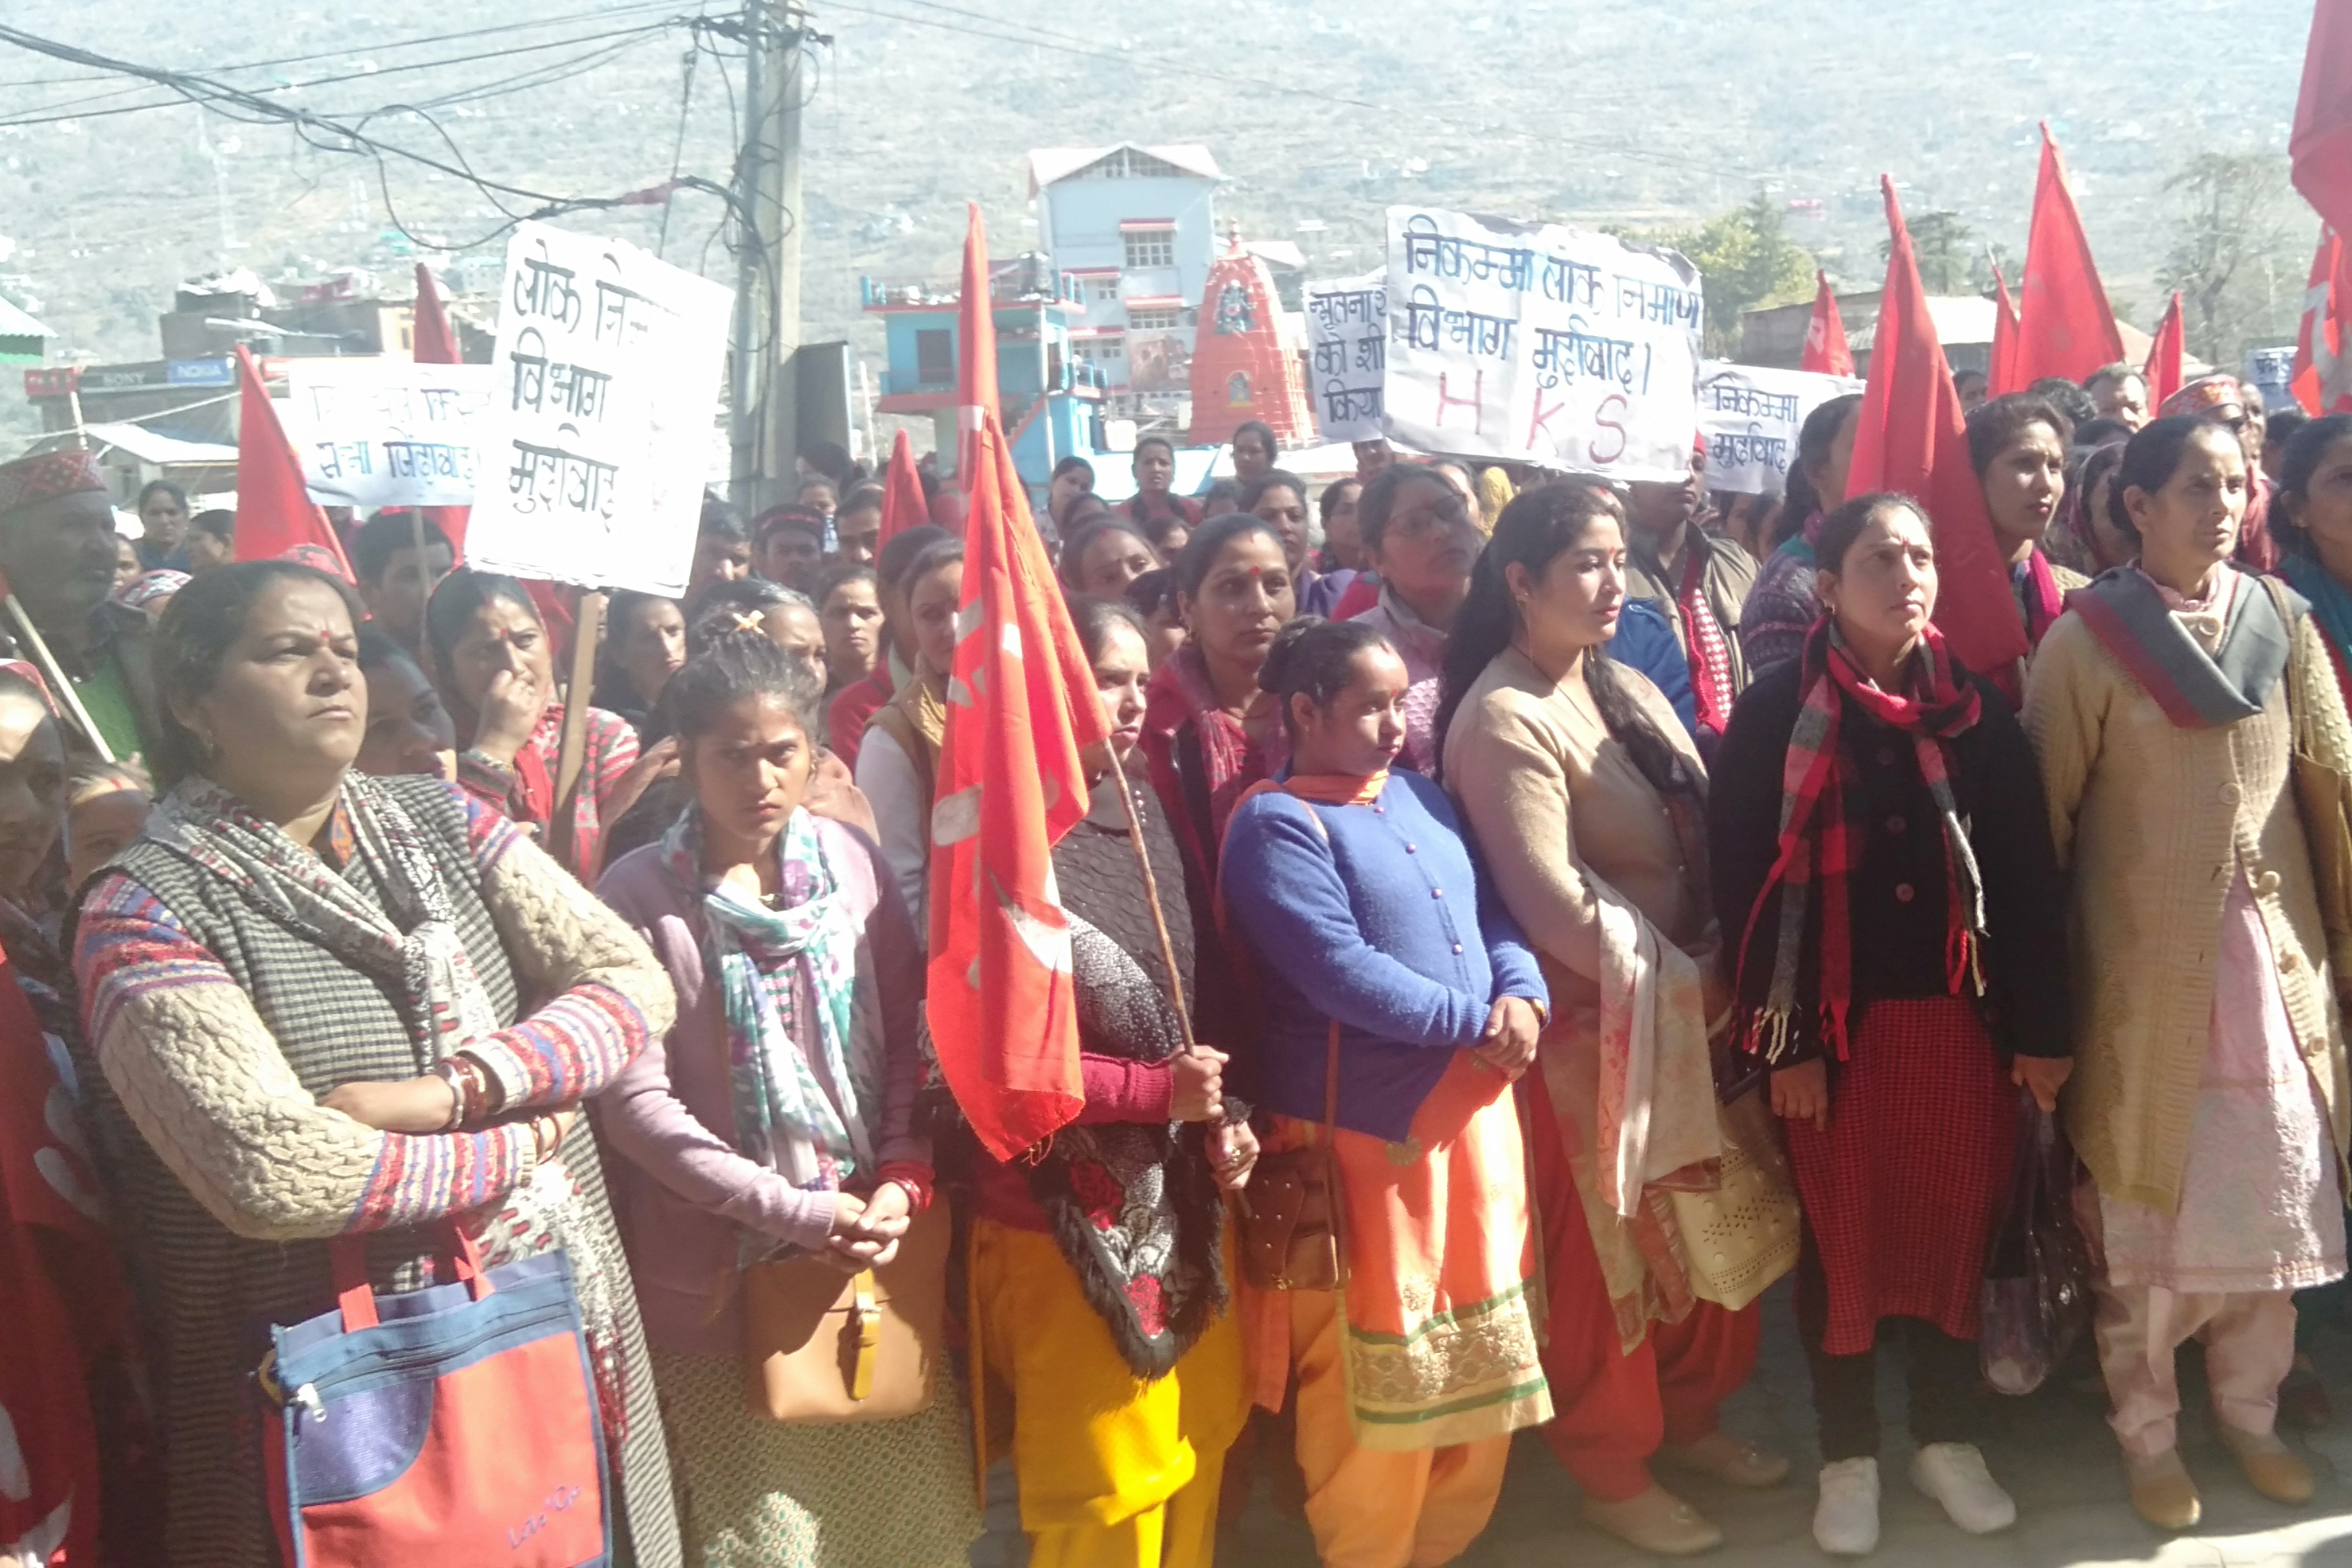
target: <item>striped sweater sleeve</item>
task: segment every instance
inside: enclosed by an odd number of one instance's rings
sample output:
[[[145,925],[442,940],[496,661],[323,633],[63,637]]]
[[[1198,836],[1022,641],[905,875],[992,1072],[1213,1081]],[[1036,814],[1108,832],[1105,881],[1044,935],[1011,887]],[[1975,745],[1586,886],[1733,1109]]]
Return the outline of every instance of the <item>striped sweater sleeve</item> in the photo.
[[[485,903],[525,993],[546,1000],[510,1027],[467,1044],[466,1052],[482,1062],[499,1084],[508,1110],[573,1103],[598,1092],[674,1020],[677,1002],[667,972],[634,931],[494,808],[468,799],[469,827]]]
[[[74,954],[87,1034],[108,1081],[143,1137],[209,1213],[240,1237],[283,1241],[415,1226],[497,1202],[530,1176],[535,1151],[527,1123],[467,1133],[415,1136],[382,1132],[320,1105],[302,1086],[247,993],[161,900],[128,876],[113,872],[90,889],[80,919]]]

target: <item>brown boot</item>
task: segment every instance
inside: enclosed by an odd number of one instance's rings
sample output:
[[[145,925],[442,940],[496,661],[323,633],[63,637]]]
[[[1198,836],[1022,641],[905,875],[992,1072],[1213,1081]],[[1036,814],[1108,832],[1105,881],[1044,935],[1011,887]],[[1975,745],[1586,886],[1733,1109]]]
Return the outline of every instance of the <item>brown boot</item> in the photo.
[[[2272,1500],[2293,1505],[2307,1504],[2314,1497],[2315,1482],[2308,1466],[2273,1433],[2255,1434],[2242,1432],[2216,1421],[2216,1429],[2223,1443],[2236,1458],[2248,1482],[2258,1493]]]
[[[2134,1507],[2144,1520],[2161,1530],[2175,1532],[2194,1529],[2201,1516],[2201,1500],[2175,1447],[2147,1458],[2125,1458]]]

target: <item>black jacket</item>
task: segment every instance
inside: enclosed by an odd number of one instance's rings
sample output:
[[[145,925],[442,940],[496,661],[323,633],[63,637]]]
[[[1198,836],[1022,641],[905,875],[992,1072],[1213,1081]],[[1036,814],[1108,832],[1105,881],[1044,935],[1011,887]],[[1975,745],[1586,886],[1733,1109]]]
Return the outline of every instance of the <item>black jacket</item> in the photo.
[[[2036,758],[2018,720],[1990,685],[1969,674],[1982,700],[1982,718],[1949,746],[1953,795],[1979,866],[1986,907],[1983,1009],[1997,1047],[2006,1056],[2063,1057],[2072,1054],[2063,886],[2053,852]],[[1948,996],[1946,852],[1939,817],[1910,740],[1843,697],[1838,745],[1861,773],[1866,804],[1864,837],[1850,885],[1854,1030],[1871,999]],[[1708,826],[1713,886],[1723,933],[1724,982],[1736,984],[1740,937],[1777,856],[1784,761],[1801,705],[1800,660],[1764,669],[1738,700],[1711,770]],[[1784,1066],[1822,1054],[1818,1018],[1800,1017]],[[1777,890],[1757,921],[1757,961],[1769,963],[1778,931]],[[1807,942],[1800,994],[1814,996],[1818,942]]]

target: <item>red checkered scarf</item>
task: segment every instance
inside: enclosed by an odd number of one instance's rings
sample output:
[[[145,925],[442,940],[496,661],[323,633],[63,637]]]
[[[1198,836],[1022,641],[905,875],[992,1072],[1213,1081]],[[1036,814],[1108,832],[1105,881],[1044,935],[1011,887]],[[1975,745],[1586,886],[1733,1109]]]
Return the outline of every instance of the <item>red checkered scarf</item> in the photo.
[[[1785,759],[1779,855],[1749,914],[1740,945],[1738,1037],[1745,1047],[1776,1062],[1791,1047],[1809,1011],[1817,1016],[1826,1042],[1842,1060],[1847,1056],[1853,985],[1850,878],[1861,859],[1867,829],[1861,778],[1840,738],[1843,694],[1873,718],[1912,737],[1921,773],[1941,817],[1946,847],[1948,982],[1955,995],[1982,989],[1979,958],[1984,916],[1980,880],[1950,786],[1947,744],[1979,721],[1981,700],[1935,627],[1929,626],[1907,667],[1903,692],[1889,693],[1870,683],[1853,662],[1832,617],[1824,615],[1808,634],[1801,658],[1802,702]],[[1800,1002],[1808,923],[1819,932],[1811,1006]],[[1758,950],[1759,927],[1775,889],[1781,894],[1777,932],[1769,953]]]
[[[1685,562],[1676,600],[1689,660],[1698,721],[1706,729],[1719,737],[1727,727],[1735,696],[1729,646],[1704,590],[1706,552],[1695,543],[1685,552]]]

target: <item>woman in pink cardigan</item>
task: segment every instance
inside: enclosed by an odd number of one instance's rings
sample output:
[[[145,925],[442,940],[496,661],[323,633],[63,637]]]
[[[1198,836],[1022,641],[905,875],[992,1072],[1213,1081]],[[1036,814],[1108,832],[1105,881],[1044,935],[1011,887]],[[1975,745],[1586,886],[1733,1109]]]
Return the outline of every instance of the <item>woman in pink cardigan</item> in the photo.
[[[919,944],[892,880],[869,838],[804,808],[820,690],[806,668],[756,632],[723,637],[676,675],[662,700],[694,799],[664,837],[615,863],[600,893],[645,936],[667,968],[678,996],[678,1023],[625,1070],[598,1103],[600,1125],[622,1159],[612,1163],[615,1196],[686,1492],[690,1559],[713,1563],[828,1568],[951,1568],[978,1531],[961,1402],[944,1388],[927,1411],[902,1420],[818,1427],[772,1422],[746,1411],[739,1269],[772,1258],[819,1256],[850,1272],[888,1261],[933,1191],[929,1139],[913,1131],[923,1068],[915,1036],[923,979]]]

